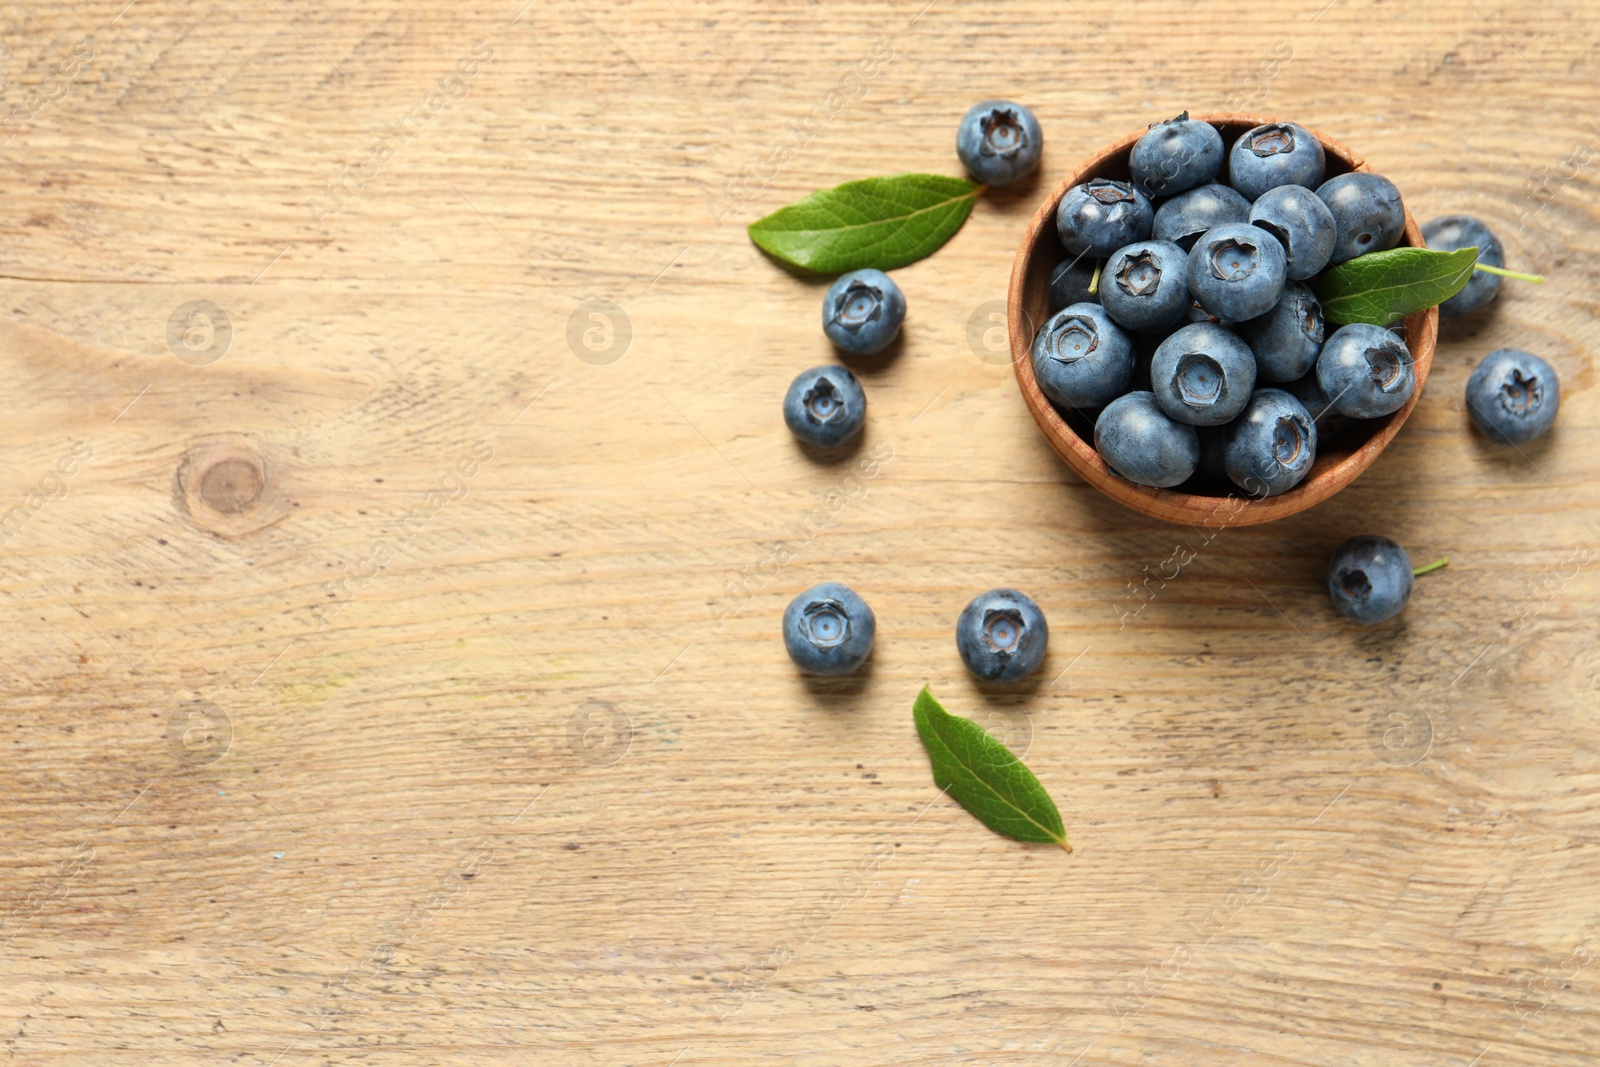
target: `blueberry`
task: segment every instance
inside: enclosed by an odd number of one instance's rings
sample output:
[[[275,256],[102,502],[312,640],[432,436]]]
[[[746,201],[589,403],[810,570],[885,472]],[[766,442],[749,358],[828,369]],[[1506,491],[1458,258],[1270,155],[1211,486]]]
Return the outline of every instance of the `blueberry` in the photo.
[[[1030,109],[1010,101],[990,100],[974,105],[963,118],[958,128],[956,142],[958,155],[968,171],[981,183],[995,188],[1009,185],[1031,174],[1038,166],[1042,148],[1042,134],[1040,126]]]
[[[1123,393],[1128,387],[1134,368],[1134,350],[1131,338],[1119,328],[1099,304],[1079,303],[1070,306],[1052,316],[1039,331],[1032,346],[1032,361],[1036,377],[1042,390],[1049,399],[1062,406],[1091,408],[1104,404]]]
[[[1094,263],[1092,259],[1070,258],[1062,261],[1053,271],[1049,283],[1048,301],[1051,315],[1075,303],[1086,302],[1096,303],[1100,300],[1097,294],[1089,292],[1089,287],[1094,278]]]
[[[1114,253],[1106,263],[1099,286],[1101,302],[1109,315],[1120,325],[1129,330],[1156,333],[1169,329],[1182,319],[1190,303],[1185,281],[1186,253],[1177,245],[1164,241],[1142,241],[1126,246]]]
[[[1543,435],[1553,424],[1559,408],[1560,389],[1556,373],[1546,361],[1528,352],[1510,348],[1502,348],[1487,355],[1469,377],[1466,388],[1467,407],[1472,420],[1487,437],[1499,443],[1521,444]]]
[[[871,609],[853,589],[843,584],[828,582],[812,587],[794,598],[785,610],[782,623],[785,646],[794,664],[808,674],[823,676],[842,676],[854,672],[870,654],[875,634],[875,617]]]
[[[1248,200],[1228,186],[1214,183],[1200,186],[1166,200],[1155,211],[1152,230],[1155,239],[1174,242],[1186,251],[1191,250],[1196,240],[1208,230],[1229,223],[1243,223],[1248,220],[1251,206]]]
[[[1452,215],[1435,219],[1423,226],[1421,232],[1428,248],[1440,251],[1454,251],[1467,247],[1477,247],[1479,263],[1502,268],[1506,265],[1501,243],[1483,223],[1473,217],[1462,215]],[[1463,289],[1439,305],[1440,315],[1449,316],[1465,315],[1481,309],[1497,297],[1502,280],[1498,275],[1476,271]]]
[[[1329,594],[1336,609],[1344,616],[1358,623],[1373,624],[1392,618],[1403,610],[1413,589],[1414,573],[1410,557],[1403,548],[1390,539],[1373,536],[1358,536],[1345,541],[1336,549],[1327,567],[1326,581]]]
[[[865,421],[865,396],[857,377],[845,367],[823,366],[803,371],[791,384],[784,399],[784,418],[791,431],[804,442],[821,449],[838,448],[860,433]]]
[[[1197,323],[1204,322],[1214,324],[1221,324],[1222,320],[1210,312],[1197,300],[1191,300],[1189,307],[1184,316],[1184,321],[1188,323]]]
[[[822,315],[825,333],[835,345],[848,352],[863,355],[877,353],[892,343],[899,331],[906,312],[905,299],[897,284],[882,272],[874,269],[862,269],[842,275],[831,284],[824,297]]]
[[[1320,303],[1308,287],[1298,282],[1289,282],[1276,305],[1264,315],[1240,324],[1237,329],[1253,351],[1261,379],[1268,382],[1291,382],[1304,376],[1315,364],[1325,339],[1325,323]]]
[[[1315,423],[1303,405],[1290,393],[1275,387],[1256,390],[1243,412],[1225,431],[1224,466],[1229,479],[1241,489],[1253,496],[1272,496],[1286,491],[1301,483],[1315,461],[1317,438]]]
[[[1157,404],[1166,415],[1179,422],[1200,426],[1219,426],[1232,420],[1249,402],[1257,374],[1256,360],[1247,344],[1224,327],[1198,322],[1183,327],[1164,339],[1156,350],[1151,366],[1152,389]]]
[[[1290,123],[1274,123],[1256,127],[1248,131],[1235,142],[1229,157],[1229,181],[1243,196],[1252,201],[1274,188],[1285,185],[1298,185],[1314,188],[1322,181],[1325,170],[1325,156],[1321,143],[1306,128]]]
[[[1249,212],[1249,221],[1273,234],[1285,250],[1287,263],[1286,276],[1292,280],[1304,280],[1313,277],[1327,266],[1332,253],[1336,234],[1335,220],[1328,207],[1315,192],[1301,185],[1284,185],[1271,189],[1256,199]]]
[[[1372,324],[1350,324],[1338,329],[1326,342],[1316,364],[1318,383],[1334,412],[1356,418],[1376,418],[1396,411],[1408,401],[1416,387],[1412,356],[1404,341],[1390,330]]]
[[[1279,300],[1285,288],[1285,255],[1278,241],[1259,228],[1246,223],[1230,223],[1208,230],[1194,245],[1189,254],[1186,274],[1189,291],[1205,308],[1225,322],[1240,322],[1266,314]]]
[[[1199,459],[1199,443],[1195,427],[1173,420],[1161,410],[1152,392],[1132,392],[1122,395],[1105,407],[1095,424],[1094,444],[1103,461],[1119,475],[1138,484],[1167,488],[1181,484],[1194,473]]]
[[[976,596],[959,615],[956,628],[956,640],[959,653],[968,670],[983,681],[1006,683],[1019,681],[1034,673],[1043,661],[1048,641],[1048,625],[1042,612],[1031,598],[1013,589],[996,588]]]
[[[1121,247],[1150,237],[1154,211],[1150,200],[1130,183],[1097,178],[1069,189],[1058,206],[1056,219],[1059,237],[1070,255],[1105,258]]]
[[[1314,369],[1295,382],[1285,383],[1281,387],[1300,401],[1312,418],[1317,428],[1319,442],[1326,442],[1338,436],[1350,425],[1353,420],[1333,410],[1327,396],[1323,392]]]
[[[1220,170],[1223,156],[1223,140],[1217,129],[1208,123],[1190,119],[1186,111],[1173,119],[1151,124],[1148,132],[1135,143],[1130,154],[1130,169],[1134,183],[1151,197],[1174,195],[1214,179]]]
[[[1316,194],[1329,208],[1335,222],[1335,238],[1330,263],[1336,265],[1365,254],[1395,247],[1404,233],[1405,213],[1400,193],[1393,183],[1380,175],[1362,172],[1350,172],[1330,179],[1317,187]]]

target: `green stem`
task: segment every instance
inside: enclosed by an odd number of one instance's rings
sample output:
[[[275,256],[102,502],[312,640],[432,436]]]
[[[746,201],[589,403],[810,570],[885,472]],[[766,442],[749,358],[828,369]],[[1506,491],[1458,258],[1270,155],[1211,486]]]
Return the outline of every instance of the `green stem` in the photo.
[[[1449,561],[1448,557],[1442,557],[1420,568],[1415,568],[1413,572],[1414,577],[1419,577],[1443,568],[1448,565]]]
[[[1475,269],[1499,276],[1540,284],[1544,284],[1544,276],[1510,271],[1504,269],[1478,263]]]
[[[1097,259],[1094,271],[1088,287],[1088,293],[1093,296],[1097,293],[1103,265],[1103,261]]]

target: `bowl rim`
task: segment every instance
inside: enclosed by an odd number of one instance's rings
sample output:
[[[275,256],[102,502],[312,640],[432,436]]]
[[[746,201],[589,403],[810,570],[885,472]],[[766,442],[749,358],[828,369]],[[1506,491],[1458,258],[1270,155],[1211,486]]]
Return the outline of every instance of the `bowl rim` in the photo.
[[[1089,156],[1056,186],[1029,222],[1013,262],[1007,298],[1007,322],[1013,369],[1025,403],[1048,443],[1076,474],[1117,502],[1148,516],[1184,525],[1210,521],[1226,510],[1228,525],[1251,525],[1286,517],[1312,507],[1344,488],[1375,461],[1406,421],[1422,396],[1437,342],[1438,307],[1406,316],[1404,340],[1412,354],[1416,383],[1412,395],[1400,409],[1383,418],[1373,433],[1347,456],[1280,495],[1258,498],[1237,494],[1211,496],[1138,485],[1112,472],[1092,445],[1067,423],[1039,387],[1032,365],[1033,326],[1026,313],[1024,295],[1041,239],[1057,240],[1054,223],[1057,207],[1067,191],[1102,172],[1108,163],[1127,155],[1147,128],[1117,139]],[[1268,116],[1228,112],[1192,114],[1190,118],[1217,126],[1251,127],[1291,121]],[[1314,128],[1296,122],[1318,139],[1327,154],[1337,157],[1352,171],[1372,172],[1366,160],[1339,141]],[[1408,207],[1404,209],[1403,246],[1426,247]]]

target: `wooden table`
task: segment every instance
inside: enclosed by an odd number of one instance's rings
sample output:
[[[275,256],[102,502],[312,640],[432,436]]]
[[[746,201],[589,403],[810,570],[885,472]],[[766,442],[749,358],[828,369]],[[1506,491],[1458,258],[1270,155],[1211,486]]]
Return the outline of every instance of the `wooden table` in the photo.
[[[9,8],[0,24],[5,109],[0,421],[7,730],[0,805],[0,1046],[14,1063],[918,1064],[1591,1065],[1600,1051],[1599,435],[1596,394],[1600,27],[1591,4],[1432,3],[981,4],[442,4],[86,2]],[[1399,184],[1418,219],[1470,211],[1498,230],[1512,266],[1547,273],[1543,288],[1510,282],[1488,320],[1445,331],[1427,395],[1394,447],[1354,487],[1303,517],[1214,535],[1151,523],[1104,501],[1054,459],[1020,403],[995,317],[1024,220],[1074,160],[1142,122],[1229,105],[1296,118],[1346,141]],[[1001,94],[1035,106],[1049,142],[1037,182],[988,195],[945,250],[896,274],[911,305],[902,346],[860,366],[872,411],[862,451],[832,466],[802,456],[779,416],[788,379],[833,356],[818,326],[819,284],[794,279],[750,246],[743,224],[813,189],[878,172],[959,173],[952,135],[968,104]],[[921,684],[1010,740],[1059,799],[1076,852],[1007,842],[936,793],[909,711]],[[950,631],[966,599],[995,584],[1028,590],[1049,614],[1053,645],[1038,684],[1009,695],[982,691],[962,672]],[[1542,353],[1563,376],[1559,428],[1521,451],[1487,446],[1467,426],[1461,386],[1483,353],[1511,343]],[[856,585],[881,620],[870,670],[846,683],[806,684],[784,658],[777,617],[796,591],[827,578]],[[1366,531],[1396,537],[1419,561],[1449,555],[1396,623],[1358,630],[1335,617],[1319,583],[1332,546]]]

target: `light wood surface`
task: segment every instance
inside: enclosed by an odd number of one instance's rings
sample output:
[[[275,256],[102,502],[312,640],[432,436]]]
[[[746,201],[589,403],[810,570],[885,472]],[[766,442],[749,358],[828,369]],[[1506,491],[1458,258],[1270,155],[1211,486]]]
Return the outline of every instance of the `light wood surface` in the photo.
[[[1596,393],[1600,28],[1588,3],[1018,4],[443,4],[82,2],[0,12],[4,106],[0,356],[7,740],[0,784],[0,1050],[14,1063],[900,1065],[904,1064],[1586,1065],[1600,1052],[1600,486]],[[1039,200],[1080,158],[1141,121],[1231,106],[1295,117],[1349,144],[1401,187],[1416,218],[1470,211],[1499,231],[1510,266],[1547,273],[1544,287],[1510,284],[1486,321],[1443,329],[1428,391],[1398,439],[1354,485],[1308,514],[1216,535],[1154,523],[1107,501],[1064,468],[1031,422],[1007,363],[1002,312],[1013,251]],[[910,306],[903,344],[859,368],[872,402],[862,450],[835,466],[806,459],[784,429],[778,401],[795,372],[833,358],[817,321],[821,285],[793,278],[753,250],[742,225],[812,189],[879,172],[958,173],[953,130],[970,103],[995,95],[1034,105],[1048,141],[1038,179],[985,197],[945,250],[896,274]],[[1058,798],[1076,852],[1003,841],[936,793],[910,715],[924,681],[949,707],[1001,730]],[[950,629],[967,598],[995,584],[1027,590],[1049,614],[1053,645],[1038,683],[1017,693],[982,692],[961,670]],[[1563,377],[1559,427],[1521,452],[1485,446],[1468,428],[1460,387],[1483,353],[1511,343],[1539,352]],[[784,658],[777,618],[795,592],[827,578],[850,581],[878,611],[879,646],[861,678],[807,685]],[[1394,536],[1419,562],[1449,554],[1395,623],[1359,631],[1333,616],[1320,582],[1332,546],[1356,532]]]

